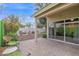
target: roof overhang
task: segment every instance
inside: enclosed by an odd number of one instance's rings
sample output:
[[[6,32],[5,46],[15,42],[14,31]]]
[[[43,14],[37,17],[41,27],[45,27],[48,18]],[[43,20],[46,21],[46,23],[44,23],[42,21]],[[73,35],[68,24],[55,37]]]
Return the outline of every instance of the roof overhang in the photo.
[[[53,3],[51,4],[50,4],[42,9],[38,11],[33,15],[36,16],[42,13],[55,6],[60,3]]]
[[[34,15],[35,18],[47,17],[46,16],[51,14],[52,13],[53,14],[57,12],[57,11],[61,11],[74,5],[76,4],[70,3],[53,3],[55,4],[50,4],[36,13]]]

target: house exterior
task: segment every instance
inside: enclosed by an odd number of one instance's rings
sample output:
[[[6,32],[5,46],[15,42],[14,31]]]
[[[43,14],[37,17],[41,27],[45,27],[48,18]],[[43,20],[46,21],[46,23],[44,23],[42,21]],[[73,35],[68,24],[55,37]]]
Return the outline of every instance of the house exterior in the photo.
[[[35,37],[36,41],[38,37],[38,33],[37,29],[38,31],[37,24],[37,20],[39,20],[46,19],[47,23],[47,28],[46,26],[47,34],[47,39],[51,38],[52,40],[61,41],[59,42],[64,42],[72,44],[74,44],[78,45],[79,43],[79,4],[77,3],[51,3],[53,4],[49,4],[35,13],[34,16],[36,19],[36,27],[35,34],[36,34]]]

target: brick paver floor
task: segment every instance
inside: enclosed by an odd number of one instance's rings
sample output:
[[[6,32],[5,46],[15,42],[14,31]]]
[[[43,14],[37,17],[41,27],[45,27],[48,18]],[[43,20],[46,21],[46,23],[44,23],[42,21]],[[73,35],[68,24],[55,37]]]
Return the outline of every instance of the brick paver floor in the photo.
[[[35,35],[34,37],[34,34],[30,34],[26,35],[27,34],[20,34],[22,35],[18,36],[18,40],[20,41],[27,40],[34,39]]]
[[[38,42],[36,43],[35,39],[32,40],[20,41],[19,47],[22,52],[26,55],[27,53],[31,53],[31,56],[79,56],[79,46],[70,45],[65,43],[61,43],[53,40],[43,39],[42,38],[38,39]]]

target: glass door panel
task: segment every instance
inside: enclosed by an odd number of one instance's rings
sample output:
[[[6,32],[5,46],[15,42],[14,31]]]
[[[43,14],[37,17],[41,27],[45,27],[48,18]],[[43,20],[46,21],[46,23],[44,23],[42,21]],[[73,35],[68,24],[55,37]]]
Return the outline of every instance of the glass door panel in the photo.
[[[54,38],[54,23],[51,23],[49,26],[49,38]]]
[[[56,23],[56,30],[55,28],[56,32],[56,39],[60,40],[64,40],[64,23]]]
[[[77,22],[69,22],[71,23],[67,23],[65,24],[66,28],[65,26],[66,37],[66,41],[69,42],[79,44],[79,23]]]
[[[49,36],[50,38],[54,38],[54,28],[50,27],[49,28]]]

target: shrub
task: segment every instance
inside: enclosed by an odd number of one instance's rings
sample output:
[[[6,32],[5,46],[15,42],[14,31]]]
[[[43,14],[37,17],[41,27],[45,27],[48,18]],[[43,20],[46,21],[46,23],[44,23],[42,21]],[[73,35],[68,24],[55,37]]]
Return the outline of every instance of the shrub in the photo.
[[[46,33],[42,33],[43,37],[43,38],[47,38],[47,34]]]
[[[9,32],[8,35],[10,35],[12,37],[12,41],[17,41],[17,34],[14,32]]]

